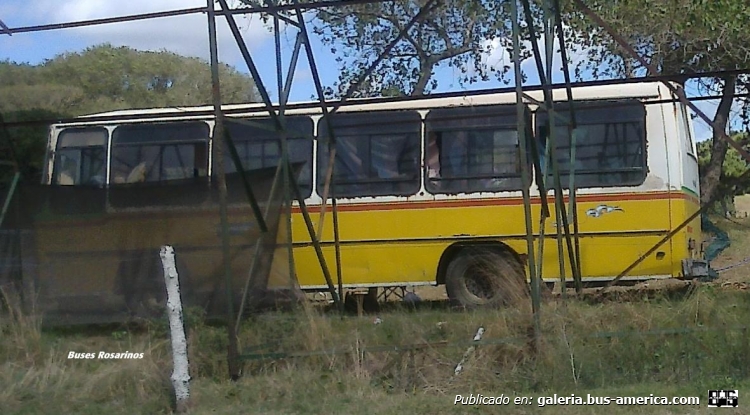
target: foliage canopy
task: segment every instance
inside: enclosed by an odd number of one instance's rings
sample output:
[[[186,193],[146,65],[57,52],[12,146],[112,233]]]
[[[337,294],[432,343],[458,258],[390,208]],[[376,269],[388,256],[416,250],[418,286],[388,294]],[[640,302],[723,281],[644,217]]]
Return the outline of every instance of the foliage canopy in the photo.
[[[107,44],[87,48],[83,51],[61,54],[39,65],[20,64],[8,61],[0,62],[0,112],[39,109],[57,112],[71,116],[120,109],[199,105],[211,103],[211,78],[209,64],[201,59],[181,56],[170,52],[139,51],[126,47],[115,47]],[[223,64],[220,68],[223,101],[227,103],[256,102],[256,91],[252,79]]]
[[[434,71],[440,67],[452,69],[460,86],[494,77],[506,81],[511,68],[510,63],[502,60],[496,65],[488,65],[487,58],[492,51],[498,49],[511,49],[510,2],[485,0],[443,0],[432,3],[428,0],[402,0],[324,8],[311,11],[311,31],[334,53],[339,72],[338,81],[325,92],[331,97],[340,97],[370,64],[374,62],[420,12],[423,7],[426,13],[405,34],[356,93],[355,96],[387,96],[427,94],[438,86]],[[244,5],[263,5],[264,0],[238,0]],[[521,52],[526,58],[531,54],[525,49]]]
[[[0,61],[0,112],[6,122],[46,120],[121,109],[201,105],[211,103],[211,77],[209,64],[201,59],[181,56],[170,52],[149,52],[103,44],[82,51],[62,54],[39,65]],[[24,179],[33,183],[38,179],[45,150],[47,134],[45,126],[12,127],[0,133],[9,134],[15,144],[17,156]],[[219,68],[224,103],[256,102],[256,88],[252,79],[224,64]],[[0,183],[7,182],[9,172],[4,167],[0,174]]]

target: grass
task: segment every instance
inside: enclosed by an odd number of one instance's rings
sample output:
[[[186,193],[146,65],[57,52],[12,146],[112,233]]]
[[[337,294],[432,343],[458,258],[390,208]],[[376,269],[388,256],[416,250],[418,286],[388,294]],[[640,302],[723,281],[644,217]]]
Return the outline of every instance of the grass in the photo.
[[[750,256],[750,219],[746,218],[735,218],[729,219],[719,216],[711,216],[711,220],[720,228],[729,234],[730,241],[730,245],[717,259],[712,262],[712,267],[719,268],[731,265],[736,264]],[[750,283],[750,263],[722,272],[722,281],[729,282]],[[739,206],[745,206],[750,212],[750,195],[744,195],[736,198],[739,212]]]
[[[546,396],[551,394],[658,396],[704,396],[706,389],[750,386],[745,368],[750,351],[747,331],[724,330],[662,335],[624,334],[612,339],[590,337],[591,332],[644,332],[658,328],[734,327],[750,320],[750,303],[746,295],[705,286],[694,291],[688,299],[599,304],[575,302],[545,304],[543,319],[545,336],[536,354],[527,335],[532,322],[526,310],[484,310],[457,312],[442,308],[418,310],[396,309],[379,314],[382,323],[374,325],[373,316],[340,318],[311,311],[263,314],[244,323],[239,340],[243,349],[264,352],[330,352],[314,356],[247,360],[240,382],[228,382],[225,363],[226,329],[206,325],[199,316],[191,315],[189,334],[193,399],[191,413],[267,413],[271,414],[338,413],[384,414],[405,411],[415,413],[531,413],[539,410],[537,406],[515,407],[453,406],[454,395]],[[135,329],[115,327],[91,330],[40,331],[37,322],[3,316],[0,347],[0,409],[1,414],[78,413],[82,414],[171,413],[170,354],[166,324],[156,323]],[[144,352],[144,359],[127,361],[71,360],[66,357],[70,351]],[[504,343],[480,345],[467,361],[463,373],[452,376],[479,325],[485,327],[485,340],[510,339]],[[381,345],[408,345],[433,342],[432,346],[409,353],[378,350]],[[544,409],[551,413],[601,413],[602,409],[569,406]],[[684,413],[685,408],[638,407],[636,413]],[[607,412],[632,413],[633,408],[613,408]]]
[[[728,289],[720,283],[697,285],[685,296],[633,296],[629,302],[602,301],[598,302],[544,300],[541,319],[543,338],[538,344],[529,337],[533,324],[528,303],[500,310],[451,311],[442,303],[425,302],[419,309],[402,306],[389,307],[376,316],[342,317],[310,308],[258,315],[243,323],[239,341],[247,356],[240,381],[229,382],[226,367],[226,328],[209,325],[195,309],[187,312],[193,414],[263,413],[268,414],[390,414],[394,413],[475,414],[489,413],[636,414],[704,413],[707,389],[741,389],[750,388],[750,331],[733,329],[750,323],[750,297],[744,290]],[[39,318],[0,313],[0,414],[171,414],[171,354],[166,319],[135,327],[120,326],[43,330]],[[700,407],[658,406],[561,406],[538,408],[536,398],[555,394],[585,396],[697,396],[702,399]],[[534,404],[527,406],[453,406],[455,396],[472,394],[534,397]],[[727,221],[718,224],[728,230],[733,244],[724,255],[733,258],[746,256],[750,246],[747,230]],[[143,360],[68,360],[68,352],[143,352]],[[483,342],[471,353],[465,354],[478,327],[485,327]],[[383,347],[395,345],[426,345],[411,352]],[[467,354],[463,372],[455,377],[453,368]],[[745,267],[728,277],[747,279]],[[269,353],[286,354],[284,359],[262,359]],[[612,333],[609,337],[593,337],[592,333]]]

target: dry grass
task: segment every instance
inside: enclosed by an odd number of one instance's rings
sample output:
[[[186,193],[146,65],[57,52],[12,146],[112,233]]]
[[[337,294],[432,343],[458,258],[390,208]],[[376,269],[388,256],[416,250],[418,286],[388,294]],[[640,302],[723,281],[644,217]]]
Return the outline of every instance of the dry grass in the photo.
[[[542,396],[570,394],[604,396],[704,396],[706,389],[750,386],[747,363],[750,356],[750,333],[736,330],[697,331],[689,334],[638,334],[661,329],[672,329],[740,326],[750,321],[750,302],[745,295],[705,283],[683,298],[651,296],[626,302],[607,301],[594,303],[546,298],[542,310],[542,339],[534,342],[533,323],[525,294],[517,297],[518,307],[455,312],[440,304],[426,302],[419,307],[391,306],[376,316],[342,317],[309,307],[292,312],[265,313],[242,324],[239,344],[248,354],[287,353],[286,359],[247,359],[240,382],[227,381],[225,328],[207,325],[201,314],[189,309],[187,315],[193,396],[191,414],[258,413],[270,414],[299,414],[484,413],[635,414],[698,413],[705,408],[667,407],[521,407],[453,406],[455,394]],[[0,318],[0,413],[152,414],[171,413],[170,353],[166,320],[138,328],[110,327],[83,330],[43,331],[39,319],[21,315],[12,310]],[[127,361],[68,360],[68,352],[144,352],[144,359]],[[454,377],[454,366],[462,359],[478,327],[485,328],[484,342],[466,359],[464,372]],[[596,332],[619,332],[609,337],[590,337]],[[418,345],[415,350],[381,347]]]
[[[737,215],[743,218],[750,214],[750,194],[745,195],[735,196],[735,208]]]
[[[715,260],[711,264],[713,268],[720,268],[736,264],[750,256],[750,218],[732,219],[728,219],[717,216],[712,216],[711,219],[717,226],[726,231],[730,239],[730,246]],[[719,278],[716,283],[720,285],[724,283],[750,283],[750,263],[748,263],[721,273]],[[744,198],[750,205],[750,195],[745,195],[736,199]]]
[[[750,317],[750,307],[744,298],[703,287],[686,300],[597,304],[548,302],[543,306],[543,340],[538,351],[528,336],[532,323],[529,313],[511,309],[453,312],[445,309],[391,310],[379,315],[383,322],[374,325],[373,316],[344,318],[322,314],[315,310],[260,315],[243,325],[240,341],[246,350],[256,346],[258,352],[330,352],[318,355],[277,360],[251,360],[245,365],[243,378],[236,384],[226,380],[225,354],[226,336],[224,328],[206,326],[199,317],[191,317],[189,337],[194,396],[191,413],[267,413],[271,414],[316,413],[533,413],[539,407],[472,407],[452,406],[456,394],[539,396],[555,394],[630,395],[702,396],[708,387],[738,386],[740,374],[728,370],[738,363],[724,358],[709,366],[703,357],[685,355],[693,349],[715,351],[719,355],[747,359],[735,332],[700,334],[691,339],[657,336],[624,337],[611,340],[586,337],[593,332],[624,330],[646,331],[666,327],[695,327],[719,324],[733,326]],[[161,323],[137,330],[108,329],[91,332],[40,332],[38,322],[3,316],[0,346],[0,384],[8,385],[0,391],[0,412],[4,414],[23,413],[169,413],[171,406],[169,376],[170,359],[165,327]],[[70,350],[85,352],[103,350],[144,352],[145,359],[130,361],[77,361],[66,359]],[[507,341],[480,345],[468,360],[462,373],[454,377],[452,372],[479,326],[486,328],[485,339]],[[407,345],[432,344],[414,352],[374,350],[383,345]],[[601,413],[593,408],[557,407],[543,411],[566,414]],[[631,413],[685,413],[685,407],[666,412],[664,408],[641,408]],[[626,413],[621,407],[606,412]]]

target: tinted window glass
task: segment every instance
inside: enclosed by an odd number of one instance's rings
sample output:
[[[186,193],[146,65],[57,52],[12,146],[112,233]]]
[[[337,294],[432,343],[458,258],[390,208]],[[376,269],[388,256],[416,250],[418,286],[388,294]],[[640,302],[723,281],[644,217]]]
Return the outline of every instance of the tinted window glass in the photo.
[[[576,187],[607,187],[643,184],[647,173],[646,162],[645,106],[637,100],[615,102],[577,102],[573,104],[578,128],[573,132],[575,139],[575,147],[574,178]],[[570,157],[571,140],[565,121],[555,118],[555,134],[556,154],[563,187],[568,187],[571,166]],[[547,114],[541,112],[537,118],[537,126],[543,151],[548,137]],[[570,114],[567,104],[556,106],[557,113],[569,120]]]
[[[427,168],[427,189],[434,193],[462,193],[467,192],[520,190],[522,185],[520,158],[515,106],[460,107],[431,110],[426,119],[427,128],[425,161]]]
[[[53,184],[66,185],[105,186],[106,178],[106,153],[108,133],[106,129],[98,127],[91,128],[79,128],[63,130],[58,137],[53,176]]]
[[[271,118],[245,120],[255,125],[236,122],[228,119],[226,125],[239,156],[244,170],[249,171],[278,166],[281,155],[281,143],[275,130],[275,125]],[[298,184],[304,198],[310,196],[312,189],[312,163],[313,121],[308,117],[286,117],[287,140],[290,162],[294,164],[301,164],[301,170],[298,176]],[[227,150],[224,156],[225,169],[226,173],[235,173],[237,169]]]
[[[419,190],[419,163],[421,120],[418,112],[402,111],[382,111],[362,113],[337,113],[330,118],[336,142],[336,153],[333,180],[337,197],[355,197],[393,195],[411,195]],[[325,118],[319,121],[318,168],[318,193],[323,195],[329,156],[328,141],[328,126]]]
[[[111,184],[125,183],[155,182],[184,179],[207,176],[208,156],[207,158],[208,126],[201,122],[148,124],[138,125],[126,125],[118,127],[113,134],[111,157]]]

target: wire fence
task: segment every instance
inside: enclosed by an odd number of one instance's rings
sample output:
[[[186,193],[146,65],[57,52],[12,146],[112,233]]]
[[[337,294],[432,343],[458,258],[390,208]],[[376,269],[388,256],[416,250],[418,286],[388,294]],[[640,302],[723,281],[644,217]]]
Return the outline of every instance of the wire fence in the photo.
[[[280,343],[272,342],[244,347],[245,354],[240,356],[250,372],[263,372],[282,363],[303,367],[366,371],[368,376],[376,382],[394,382],[407,390],[422,387],[433,387],[447,379],[462,376],[468,381],[489,378],[520,390],[594,388],[648,382],[666,382],[700,384],[729,387],[734,382],[748,378],[747,360],[750,356],[750,325],[721,327],[684,327],[637,330],[605,331],[586,334],[579,332],[581,327],[544,332],[541,350],[535,350],[532,336],[516,336],[459,341],[446,340],[400,344],[367,344],[358,340],[336,347],[311,350],[285,351]],[[453,374],[460,363],[464,372]]]
[[[22,186],[13,200],[12,213],[0,234],[0,285],[19,296],[25,309],[44,313],[45,321],[75,324],[110,321],[117,322],[160,315],[166,297],[159,248],[165,245],[174,246],[185,304],[205,308],[210,314],[220,315],[226,311],[227,299],[221,238],[224,229],[219,220],[216,198],[216,187],[198,181],[176,185],[150,184],[119,189],[122,199],[131,203],[131,209],[110,209],[104,197],[113,193],[113,189],[42,186]],[[261,231],[259,221],[255,219],[236,174],[226,184],[236,200],[229,207],[227,231],[230,241],[228,255],[234,298],[238,305],[242,294],[246,291],[255,304],[272,305],[277,299],[287,302],[297,288],[296,280],[290,279],[290,262],[284,260],[289,241],[287,232],[277,233],[280,222],[285,231],[290,213],[287,203],[282,205],[284,187],[276,183],[276,167],[252,171],[254,189],[266,211],[267,232]]]

